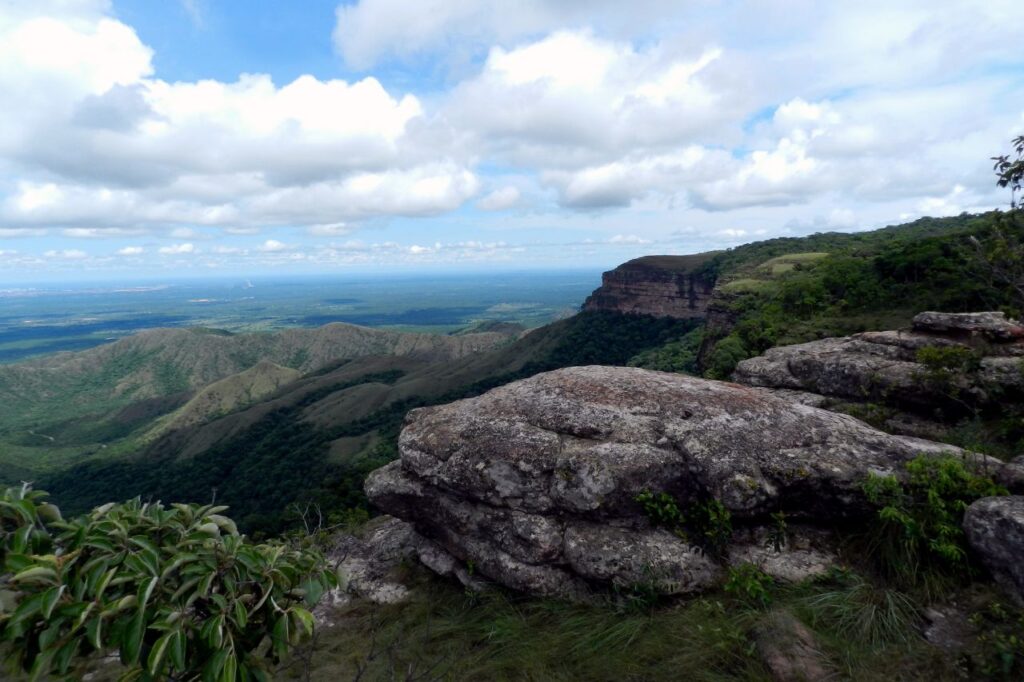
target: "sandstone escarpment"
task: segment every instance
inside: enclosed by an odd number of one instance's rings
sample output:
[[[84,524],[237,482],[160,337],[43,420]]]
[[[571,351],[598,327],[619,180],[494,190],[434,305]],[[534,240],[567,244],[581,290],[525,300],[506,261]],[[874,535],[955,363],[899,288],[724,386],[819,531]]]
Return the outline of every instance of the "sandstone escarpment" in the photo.
[[[601,287],[594,291],[584,304],[583,309],[589,311],[608,311],[629,314],[646,314],[655,316],[687,319],[704,317],[715,283],[714,278],[701,272],[700,267],[714,254],[699,254],[688,256],[648,256],[633,260],[603,274]]]
[[[412,523],[418,534],[462,564],[499,583],[534,594],[579,597],[598,587],[652,584],[662,592],[685,593],[709,587],[720,578],[724,561],[753,561],[783,577],[797,578],[827,566],[827,541],[819,545],[815,524],[830,525],[868,513],[861,487],[869,472],[900,474],[906,461],[920,454],[956,453],[980,461],[958,449],[923,440],[886,434],[850,417],[793,402],[754,388],[647,370],[591,366],[549,372],[490,391],[480,397],[411,412],[400,438],[400,459],[372,473],[365,484],[369,499],[382,510]],[[714,498],[730,510],[738,530],[724,558],[715,557],[668,530],[653,527],[636,497],[645,491],[670,493],[681,505]],[[771,513],[782,511],[790,517],[794,543],[766,557],[763,530]],[[999,471],[1003,463],[985,458],[984,465]]]

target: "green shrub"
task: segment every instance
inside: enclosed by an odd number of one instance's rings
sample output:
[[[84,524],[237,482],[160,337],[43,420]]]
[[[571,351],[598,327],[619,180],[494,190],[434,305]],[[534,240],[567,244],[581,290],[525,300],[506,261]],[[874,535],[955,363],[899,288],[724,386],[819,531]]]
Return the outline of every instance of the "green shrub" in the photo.
[[[643,508],[645,514],[654,525],[669,529],[681,538],[700,546],[707,551],[717,556],[723,553],[732,535],[731,513],[721,502],[713,498],[697,501],[688,506],[685,512],[680,509],[674,497],[664,491],[656,494],[650,491],[642,491],[635,499]]]
[[[707,500],[695,503],[688,508],[686,516],[689,530],[692,537],[696,538],[696,542],[715,555],[722,555],[732,535],[731,513],[719,500],[712,498]]]
[[[653,525],[668,528],[678,533],[683,529],[684,517],[674,497],[666,492],[654,493],[650,491],[642,491],[635,499],[643,508],[644,513]]]
[[[945,372],[972,372],[980,369],[980,354],[966,347],[954,346],[939,347],[935,346],[927,346],[917,350],[915,357],[916,361],[924,365],[929,371]]]
[[[758,567],[750,563],[744,563],[735,567],[730,567],[724,589],[728,593],[733,594],[742,600],[760,606],[767,606],[771,600],[769,589],[773,583],[773,579]]]
[[[252,545],[221,512],[225,507],[147,504],[136,499],[123,504],[108,504],[74,520],[64,521],[56,507],[43,501],[46,494],[27,487],[8,489],[0,499],[0,590],[0,642],[9,661],[35,678],[43,676],[70,676],[85,657],[115,651],[128,669],[122,679],[267,679],[267,661],[281,659],[294,643],[313,630],[313,617],[307,609],[335,581],[317,552],[293,550],[282,544]]]
[[[1024,610],[1007,606],[995,601],[971,617],[971,622],[979,632],[975,649],[969,657],[972,667],[989,679],[1019,680],[1024,678]]]
[[[772,524],[768,531],[767,543],[776,553],[780,552],[787,546],[789,530],[785,512],[780,510],[771,514]]]
[[[991,477],[972,472],[961,459],[954,456],[932,457],[921,455],[906,463],[907,480],[904,484],[894,476],[870,475],[863,487],[869,502],[877,507],[877,523],[873,533],[872,552],[880,561],[884,572],[905,586],[916,585],[933,577],[968,577],[972,570],[967,551],[966,539],[961,525],[963,514],[970,503],[983,497],[1007,494],[1006,490],[994,482]]]
[[[735,334],[730,334],[716,343],[706,361],[704,376],[713,379],[727,379],[732,373],[739,362],[751,356],[751,354],[739,336]]]

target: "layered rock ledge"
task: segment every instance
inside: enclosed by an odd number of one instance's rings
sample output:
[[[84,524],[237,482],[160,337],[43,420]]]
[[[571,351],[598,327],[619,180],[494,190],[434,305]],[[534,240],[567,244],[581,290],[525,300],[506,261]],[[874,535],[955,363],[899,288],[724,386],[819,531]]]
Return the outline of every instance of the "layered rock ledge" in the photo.
[[[983,407],[1024,392],[1024,327],[998,312],[952,314],[925,312],[914,317],[912,329],[870,332],[769,349],[761,356],[741,361],[734,372],[733,380],[752,386],[808,392],[828,397],[857,401],[879,401],[927,414],[937,410],[962,408],[968,405]],[[953,391],[926,390],[928,368],[919,361],[918,352],[925,348],[957,348],[970,351],[977,360],[977,370],[949,376],[955,385],[955,399],[945,394]]]
[[[702,318],[712,297],[715,281],[714,277],[701,272],[701,267],[714,253],[685,256],[646,256],[630,261],[602,274],[602,285],[589,296],[582,308],[587,311],[608,311],[629,314],[646,314],[655,316],[685,319]]]
[[[597,588],[651,584],[664,593],[684,593],[702,589],[719,581],[724,561],[752,561],[784,578],[798,579],[828,566],[829,556],[826,528],[869,512],[860,489],[869,472],[902,474],[904,462],[920,454],[957,453],[995,470],[1003,464],[926,440],[885,434],[851,417],[793,402],[752,387],[639,369],[592,366],[558,370],[500,387],[479,397],[410,412],[399,441],[400,459],[370,474],[365,489],[375,506],[412,524],[417,534],[469,572],[533,594],[581,598]],[[731,512],[738,531],[725,559],[716,559],[669,531],[653,527],[635,498],[643,491],[668,492],[683,504],[715,497]],[[787,513],[793,538],[784,551],[766,554],[764,536],[771,512]]]

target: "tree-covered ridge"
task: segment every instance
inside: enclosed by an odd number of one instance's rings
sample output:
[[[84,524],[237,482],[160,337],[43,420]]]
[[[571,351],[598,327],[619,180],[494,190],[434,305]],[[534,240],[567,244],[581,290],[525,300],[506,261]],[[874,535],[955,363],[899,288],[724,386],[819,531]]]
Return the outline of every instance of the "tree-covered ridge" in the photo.
[[[282,398],[254,407],[252,421],[187,458],[179,455],[188,444],[170,440],[166,449],[156,447],[139,457],[84,462],[46,477],[42,484],[61,499],[67,509],[78,512],[111,499],[145,498],[207,502],[212,498],[231,506],[240,525],[247,530],[276,534],[296,521],[285,512],[295,502],[314,501],[326,509],[343,510],[367,508],[361,485],[367,473],[396,457],[396,438],[406,412],[416,407],[443,403],[479,394],[494,387],[541,372],[567,366],[593,364],[622,365],[639,352],[655,347],[692,329],[696,322],[588,311],[536,331],[506,349],[451,370],[451,376],[436,376],[437,368],[429,365],[407,373],[397,369],[358,374],[353,363],[342,366],[353,374],[342,381],[331,381],[331,372],[309,375],[321,383],[288,399]],[[371,384],[383,389],[381,405],[358,416],[331,417],[318,423],[306,417],[348,393],[361,390]],[[362,438],[365,443],[355,454],[339,459],[331,456],[332,444],[348,438]],[[216,423],[206,426],[209,432],[222,427]]]
[[[0,367],[0,484],[14,484],[21,480],[33,480],[86,458],[109,460],[138,451],[151,436],[155,420],[166,415],[172,421],[181,407],[190,422],[242,406],[266,395],[286,379],[336,366],[340,361],[381,355],[439,361],[462,359],[507,345],[515,336],[511,330],[453,335],[396,332],[337,323],[317,328],[241,334],[218,334],[205,329],[153,329],[81,352],[55,354]],[[199,394],[212,384],[227,380],[228,396],[212,400]],[[187,402],[194,398],[207,403],[198,410]]]
[[[700,357],[690,369],[714,378],[726,378],[738,362],[775,346],[874,329],[896,328],[906,325],[914,314],[923,310],[962,312],[974,310],[1003,310],[1012,315],[1020,315],[1024,301],[987,263],[990,256],[1013,251],[1006,242],[1018,243],[1024,236],[1024,218],[1016,210],[940,219],[926,218],[904,225],[859,234],[817,234],[802,238],[777,239],[741,246],[713,257],[705,268],[718,279],[718,297],[709,316],[728,319],[728,324],[710,325],[693,353]]]

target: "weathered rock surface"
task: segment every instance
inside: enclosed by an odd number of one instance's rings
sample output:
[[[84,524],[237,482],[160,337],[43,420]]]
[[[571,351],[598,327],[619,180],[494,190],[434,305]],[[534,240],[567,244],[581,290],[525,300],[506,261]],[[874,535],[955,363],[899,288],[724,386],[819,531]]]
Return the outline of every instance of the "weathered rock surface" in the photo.
[[[313,614],[322,622],[329,622],[331,609],[347,604],[354,595],[379,604],[399,603],[409,596],[409,590],[395,575],[402,563],[416,557],[418,537],[410,524],[391,517],[383,516],[373,520],[361,535],[343,533],[337,536],[331,549],[326,556],[328,563],[337,569],[339,580],[338,587],[328,592],[318,605]]]
[[[1024,605],[1024,496],[1009,496],[984,498],[973,503],[966,511],[963,525],[970,545],[999,582],[1019,604]]]
[[[738,525],[769,525],[768,514],[783,509],[796,526],[809,522],[828,524],[867,513],[860,485],[870,472],[902,474],[904,462],[919,454],[961,452],[949,446],[880,432],[851,417],[796,403],[744,386],[634,368],[580,367],[545,373],[492,390],[480,397],[410,412],[400,439],[400,459],[370,474],[365,491],[376,506],[413,524],[417,532],[481,574],[504,585],[536,594],[581,597],[594,586],[653,584],[666,593],[683,593],[706,588],[721,577],[721,564],[673,534],[651,526],[635,497],[645,490],[670,492],[683,505],[711,496],[723,502]],[[797,566],[813,572],[829,556],[809,543],[792,565],[780,566],[780,573],[798,574]],[[743,557],[743,535],[738,533],[737,556]],[[757,533],[749,542],[764,545]]]
[[[930,414],[937,409],[963,409],[964,405],[986,406],[1024,391],[1024,374],[1021,370],[1021,358],[1024,354],[1024,328],[999,313],[921,313],[915,318],[913,331],[890,331],[866,332],[847,337],[833,338],[770,349],[764,355],[739,362],[733,379],[746,385],[808,392],[841,399],[882,402]],[[918,351],[927,347],[957,347],[971,350],[977,356],[979,365],[976,371],[949,374],[948,380],[955,398],[933,389],[927,389],[927,368],[916,360]]]
[[[1024,327],[1019,322],[1007,319],[1004,313],[989,311],[985,312],[963,313],[923,312],[913,318],[913,329],[917,331],[965,335],[980,335],[988,339],[999,342],[1014,341],[1024,339]]]
[[[769,613],[765,618],[754,630],[754,639],[757,650],[772,676],[778,682],[816,682],[834,678],[834,674],[812,632],[789,612],[776,610]]]
[[[471,589],[483,589],[483,582],[469,574],[464,565],[458,563],[446,552],[431,541],[418,534],[410,523],[385,515],[373,519],[359,534],[341,533],[334,537],[332,546],[326,557],[328,564],[336,569],[340,585],[326,593],[313,613],[321,623],[330,623],[333,610],[349,603],[354,596],[378,604],[392,604],[404,601],[412,595],[402,570],[416,560],[440,575],[455,578]]]
[[[824,575],[839,561],[834,549],[838,545],[833,533],[805,524],[788,527],[783,539],[771,537],[766,527],[741,528],[734,533],[731,544],[726,553],[726,559],[730,566],[752,564],[776,580],[793,583]]]
[[[647,314],[656,316],[688,319],[703,317],[714,288],[714,278],[701,274],[697,269],[713,255],[709,253],[686,256],[648,256],[633,260],[603,274],[601,287],[594,291],[584,304],[583,309],[589,311],[611,311],[629,314]]]

